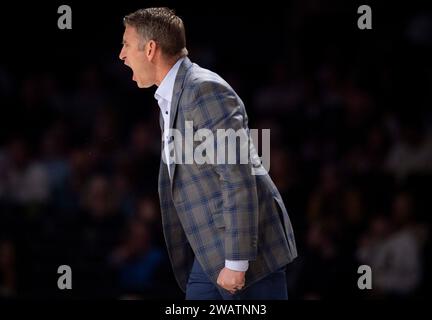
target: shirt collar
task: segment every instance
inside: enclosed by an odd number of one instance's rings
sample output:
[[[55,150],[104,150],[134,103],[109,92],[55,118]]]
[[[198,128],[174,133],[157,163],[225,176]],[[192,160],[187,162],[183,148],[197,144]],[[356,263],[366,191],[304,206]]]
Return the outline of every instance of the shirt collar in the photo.
[[[172,100],[173,93],[176,76],[178,72],[180,66],[184,59],[184,57],[178,60],[171,68],[162,81],[155,93],[154,96],[157,100],[163,99],[169,102],[169,104]]]

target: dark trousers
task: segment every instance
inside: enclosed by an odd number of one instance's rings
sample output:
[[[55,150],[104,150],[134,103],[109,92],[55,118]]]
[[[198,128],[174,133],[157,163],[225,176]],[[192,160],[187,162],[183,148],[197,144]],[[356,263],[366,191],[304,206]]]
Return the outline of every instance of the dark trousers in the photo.
[[[212,283],[204,272],[199,262],[195,258],[186,289],[186,300],[288,300],[286,277],[286,267],[281,268],[275,272],[272,273],[248,287],[233,294],[226,290]]]

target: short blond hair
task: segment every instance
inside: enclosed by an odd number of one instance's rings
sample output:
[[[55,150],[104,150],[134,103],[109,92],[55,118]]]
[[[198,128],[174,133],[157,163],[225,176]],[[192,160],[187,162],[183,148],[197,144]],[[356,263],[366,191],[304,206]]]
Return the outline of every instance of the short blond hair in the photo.
[[[169,57],[180,56],[187,56],[188,52],[186,48],[186,41],[184,24],[181,18],[176,15],[174,10],[164,7],[157,8],[152,8],[140,9],[124,17],[124,24],[135,28],[140,36],[142,37],[142,44],[148,41],[153,40],[161,47],[162,53]]]

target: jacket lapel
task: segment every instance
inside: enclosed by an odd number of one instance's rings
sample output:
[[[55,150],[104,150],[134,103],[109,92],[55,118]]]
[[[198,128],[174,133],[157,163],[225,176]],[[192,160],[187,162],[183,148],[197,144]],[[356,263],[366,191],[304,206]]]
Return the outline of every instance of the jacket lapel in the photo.
[[[184,81],[186,77],[188,71],[192,65],[192,62],[186,56],[181,65],[177,74],[174,86],[173,93],[173,97],[171,103],[170,120],[169,124],[169,128],[174,128],[174,124],[176,119],[179,101],[184,87]],[[171,185],[171,189],[173,184],[174,176],[176,166],[173,162],[170,166],[170,171],[172,174]]]

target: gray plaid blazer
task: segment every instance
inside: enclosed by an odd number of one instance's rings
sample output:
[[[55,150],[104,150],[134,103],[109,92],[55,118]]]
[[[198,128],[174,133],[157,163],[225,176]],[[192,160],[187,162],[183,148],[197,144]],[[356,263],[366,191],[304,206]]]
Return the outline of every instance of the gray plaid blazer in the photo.
[[[269,175],[251,175],[251,164],[196,164],[170,164],[171,179],[168,173],[167,166],[161,159],[159,175],[159,192],[163,230],[169,256],[177,282],[182,290],[186,292],[186,285],[193,261],[195,256],[212,282],[216,283],[218,275],[225,264],[225,260],[249,260],[249,268],[246,273],[245,288],[274,271],[290,263],[297,255],[295,240],[292,226],[281,196]],[[232,88],[218,75],[197,65],[186,58],[180,66],[175,82],[171,107],[170,126],[185,134],[185,121],[193,121],[193,132],[204,127],[211,130],[231,128],[235,130],[244,128],[248,131],[248,118],[243,103]],[[163,130],[162,116],[160,116],[161,129]]]

